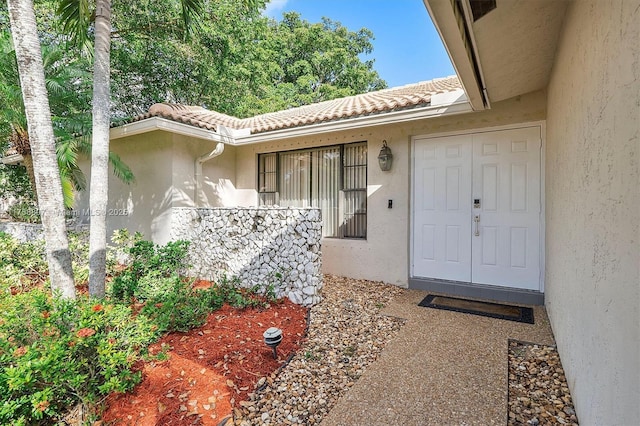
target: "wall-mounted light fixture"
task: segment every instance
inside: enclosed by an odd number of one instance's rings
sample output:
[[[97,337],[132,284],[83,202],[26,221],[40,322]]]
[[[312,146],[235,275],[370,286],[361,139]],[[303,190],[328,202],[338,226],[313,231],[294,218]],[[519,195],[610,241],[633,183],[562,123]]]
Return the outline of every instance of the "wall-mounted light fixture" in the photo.
[[[382,171],[389,171],[392,165],[393,157],[391,150],[387,145],[387,141],[383,139],[383,145],[378,156],[379,165]]]

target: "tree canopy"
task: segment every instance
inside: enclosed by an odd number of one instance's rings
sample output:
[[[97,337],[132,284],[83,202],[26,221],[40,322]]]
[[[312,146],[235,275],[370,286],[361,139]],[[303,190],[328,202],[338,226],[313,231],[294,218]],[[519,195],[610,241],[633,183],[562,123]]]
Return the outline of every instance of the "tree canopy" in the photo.
[[[145,112],[155,102],[175,102],[201,106],[238,117],[244,117],[385,88],[386,84],[375,71],[373,59],[365,61],[360,58],[373,53],[372,32],[365,28],[353,31],[326,17],[320,23],[310,23],[294,12],[285,13],[279,22],[260,15],[265,0],[256,0],[259,8],[249,8],[234,0],[206,1],[194,30],[188,33],[178,22],[183,19],[180,2],[173,0],[145,0],[135,1],[113,0],[111,68],[113,118],[117,120]],[[54,17],[59,0],[38,0],[36,4],[41,41],[43,45],[65,45],[68,62],[75,61],[83,54],[80,49],[67,43],[69,39]],[[9,32],[4,7],[0,2],[0,30]],[[87,71],[91,71],[90,60],[86,64]]]

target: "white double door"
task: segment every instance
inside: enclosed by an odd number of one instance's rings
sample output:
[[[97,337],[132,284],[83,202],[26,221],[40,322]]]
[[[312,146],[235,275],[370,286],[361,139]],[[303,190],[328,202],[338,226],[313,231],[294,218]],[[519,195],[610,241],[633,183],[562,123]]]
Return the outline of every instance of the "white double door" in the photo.
[[[539,126],[435,138],[415,138],[414,149],[413,276],[501,286],[540,291],[540,256],[541,186],[540,182],[541,131]]]

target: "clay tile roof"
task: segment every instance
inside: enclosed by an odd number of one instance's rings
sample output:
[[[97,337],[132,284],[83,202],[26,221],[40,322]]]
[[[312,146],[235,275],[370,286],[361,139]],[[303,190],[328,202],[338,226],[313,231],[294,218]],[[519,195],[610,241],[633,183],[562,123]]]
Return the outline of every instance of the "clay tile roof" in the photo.
[[[218,125],[236,129],[250,129],[252,134],[308,125],[400,110],[429,106],[433,94],[455,91],[462,88],[457,76],[453,76],[408,85],[331,100],[247,118],[241,119],[206,109],[201,107],[176,104],[155,104],[150,108],[148,113],[134,118],[133,122],[152,117],[159,117],[215,131]]]

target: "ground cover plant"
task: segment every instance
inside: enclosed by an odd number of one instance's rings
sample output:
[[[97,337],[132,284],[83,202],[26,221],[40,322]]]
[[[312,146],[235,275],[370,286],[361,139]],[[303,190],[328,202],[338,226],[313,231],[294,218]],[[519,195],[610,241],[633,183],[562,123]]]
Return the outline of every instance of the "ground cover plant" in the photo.
[[[144,240],[140,236],[121,232],[113,239],[118,242],[109,255],[111,279],[108,296],[101,300],[91,299],[81,290],[88,277],[86,236],[72,235],[70,244],[74,254],[74,273],[80,294],[77,300],[65,300],[51,294],[48,284],[44,248],[41,242],[20,243],[8,235],[0,233],[0,390],[0,424],[50,424],[62,419],[72,408],[80,406],[97,419],[102,401],[113,392],[121,393],[131,389],[142,379],[142,371],[133,367],[143,359],[154,359],[162,353],[149,354],[148,346],[168,332],[184,331],[203,325],[208,315],[226,303],[237,307],[264,306],[274,302],[272,285],[266,296],[256,294],[266,290],[238,288],[235,279],[224,279],[218,284],[199,289],[183,275],[188,246],[188,242],[178,241],[159,246]],[[119,257],[128,261],[124,267],[115,260]]]

